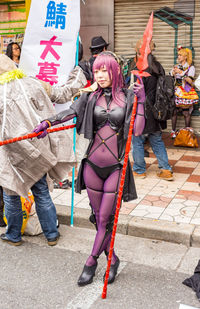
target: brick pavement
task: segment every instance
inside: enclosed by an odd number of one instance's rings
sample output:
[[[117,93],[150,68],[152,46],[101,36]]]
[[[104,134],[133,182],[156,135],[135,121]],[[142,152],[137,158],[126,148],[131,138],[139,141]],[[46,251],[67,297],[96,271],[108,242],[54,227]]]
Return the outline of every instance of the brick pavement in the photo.
[[[144,179],[135,178],[138,197],[136,200],[122,204],[120,214],[136,218],[151,219],[157,221],[184,223],[200,226],[200,152],[199,148],[197,149],[174,147],[168,133],[163,135],[167,150],[170,164],[172,165],[174,174],[174,181],[168,181],[159,179],[155,174],[158,170],[158,166],[156,158],[148,144],[146,146],[150,154],[148,158],[145,158],[147,165],[147,177]],[[53,199],[56,205],[70,206],[71,200],[71,190],[55,189],[52,194]],[[77,211],[79,208],[86,209],[90,209],[86,191],[84,190],[82,194],[75,194],[74,204]]]

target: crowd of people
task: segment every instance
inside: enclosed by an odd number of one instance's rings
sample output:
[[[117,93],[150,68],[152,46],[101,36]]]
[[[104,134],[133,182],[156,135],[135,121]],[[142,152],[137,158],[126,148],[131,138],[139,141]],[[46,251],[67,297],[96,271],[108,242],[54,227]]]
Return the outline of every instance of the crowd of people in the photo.
[[[167,121],[155,119],[152,111],[155,101],[158,75],[165,74],[163,67],[156,59],[152,53],[155,48],[155,43],[151,40],[147,71],[150,76],[142,77],[131,74],[132,70],[138,71],[137,63],[143,39],[138,40],[135,49],[135,56],[127,75],[123,76],[119,58],[112,52],[107,50],[109,44],[100,36],[92,38],[90,47],[91,57],[88,61],[83,60],[83,45],[79,43],[79,65],[75,67],[71,73],[67,82],[63,87],[53,86],[26,75],[18,68],[20,56],[20,46],[14,42],[9,44],[6,55],[0,55],[0,108],[2,112],[0,128],[3,140],[26,134],[32,131],[40,134],[37,139],[32,139],[0,147],[1,166],[0,181],[1,204],[0,213],[0,224],[4,225],[3,216],[3,206],[7,222],[6,232],[1,235],[1,240],[15,246],[21,245],[22,241],[21,230],[23,217],[20,196],[27,197],[30,189],[33,193],[36,209],[43,232],[50,246],[56,245],[60,235],[57,226],[56,208],[50,196],[49,189],[52,185],[52,181],[60,182],[67,178],[70,169],[78,161],[78,176],[76,182],[76,192],[80,193],[83,189],[87,190],[91,208],[90,220],[95,224],[96,232],[93,247],[86,261],[78,281],[79,287],[92,283],[98,263],[98,258],[103,253],[108,257],[119,186],[125,154],[125,150],[134,98],[136,95],[138,104],[132,138],[132,146],[133,166],[128,162],[123,193],[123,201],[130,201],[138,198],[133,177],[146,178],[145,143],[149,142],[158,161],[159,171],[157,177],[169,181],[173,180],[173,172],[168,160],[166,148],[162,138],[162,130],[167,128]],[[176,106],[172,118],[172,138],[176,137],[176,128],[177,112],[181,110],[185,120],[185,126],[190,128],[191,114],[194,106],[198,101],[198,96],[194,88],[195,69],[192,63],[191,51],[186,48],[181,48],[178,52],[178,64],[172,69],[171,74],[175,80],[175,102]],[[52,135],[47,133],[48,128],[68,121],[76,117],[76,127],[78,135],[82,136],[78,150],[80,150],[79,159],[75,159],[72,143],[67,131]],[[113,250],[108,283],[114,282],[120,262],[119,258]],[[74,95],[79,96],[68,109],[56,114],[52,102],[61,104],[71,100]],[[199,77],[195,85],[200,88]]]

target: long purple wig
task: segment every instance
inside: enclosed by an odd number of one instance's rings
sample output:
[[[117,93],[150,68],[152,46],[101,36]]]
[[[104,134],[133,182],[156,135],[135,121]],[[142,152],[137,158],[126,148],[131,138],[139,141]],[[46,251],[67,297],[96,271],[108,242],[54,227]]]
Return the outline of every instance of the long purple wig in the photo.
[[[93,67],[93,75],[95,70],[99,70],[101,68],[105,66],[108,72],[109,76],[109,77],[112,81],[112,96],[115,101],[121,106],[122,104],[119,94],[124,85],[123,77],[121,72],[121,68],[117,61],[112,53],[107,52],[103,52],[97,56],[94,62]],[[96,93],[100,95],[102,91],[102,89],[99,85]]]

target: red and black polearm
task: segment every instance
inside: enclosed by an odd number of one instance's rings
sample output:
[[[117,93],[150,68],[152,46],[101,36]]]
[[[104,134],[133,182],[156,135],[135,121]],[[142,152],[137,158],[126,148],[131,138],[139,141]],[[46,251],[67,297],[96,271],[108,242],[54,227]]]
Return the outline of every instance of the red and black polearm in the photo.
[[[43,133],[41,132],[37,133],[33,132],[23,136],[17,137],[10,139],[2,141],[0,141],[0,146],[1,146],[13,143],[24,140],[29,139],[31,139],[40,135],[41,134]],[[72,125],[65,126],[49,129],[47,129],[47,132],[50,133],[61,131],[68,129],[73,128],[77,125],[74,124]]]
[[[114,247],[115,235],[116,233],[119,214],[122,197],[125,178],[126,171],[131,143],[133,128],[136,114],[137,106],[137,97],[135,96],[134,100],[129,130],[128,137],[125,150],[125,154],[121,177],[120,182],[115,215],[112,234],[111,239],[110,248],[109,252],[106,272],[103,289],[102,294],[102,298],[105,299],[107,294],[107,287],[112,256]],[[152,12],[145,30],[143,36],[143,41],[142,45],[140,49],[140,54],[138,60],[136,64],[139,71],[133,71],[134,75],[140,76],[141,77],[145,76],[150,76],[150,73],[144,72],[148,67],[148,62],[147,58],[150,52],[151,52],[150,47],[150,43],[152,39],[153,29],[153,12]]]

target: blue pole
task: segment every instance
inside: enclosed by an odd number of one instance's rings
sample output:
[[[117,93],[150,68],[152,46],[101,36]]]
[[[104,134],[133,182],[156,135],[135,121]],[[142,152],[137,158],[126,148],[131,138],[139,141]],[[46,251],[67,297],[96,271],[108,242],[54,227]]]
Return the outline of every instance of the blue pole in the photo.
[[[71,203],[71,224],[70,224],[73,228],[73,221],[74,205],[74,200],[75,178],[75,167],[73,167],[72,172],[72,186]],[[76,65],[78,65],[79,51],[79,34],[78,34],[76,46],[76,62],[75,60]],[[73,131],[73,148],[75,154],[76,148],[76,126]],[[74,123],[76,122],[76,118],[75,117],[73,121]]]

